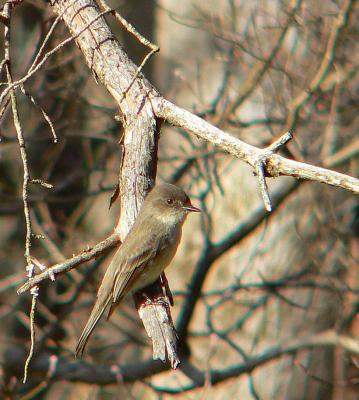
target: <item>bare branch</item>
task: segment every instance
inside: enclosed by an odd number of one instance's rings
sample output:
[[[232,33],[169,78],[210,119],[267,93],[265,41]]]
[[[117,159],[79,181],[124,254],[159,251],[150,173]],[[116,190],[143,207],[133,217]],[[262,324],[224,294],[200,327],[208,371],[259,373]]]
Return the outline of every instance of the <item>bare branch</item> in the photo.
[[[10,90],[14,89],[25,82],[39,70],[46,62],[49,58],[63,47],[72,41],[76,40],[76,37],[81,35],[87,29],[99,19],[104,15],[108,13],[108,11],[104,11],[98,15],[77,33],[77,36],[72,36],[66,39],[50,51],[45,54],[43,58],[39,61],[37,65],[33,64],[30,68],[27,74],[22,78],[8,85],[8,86],[2,93],[0,97],[0,106],[8,94]],[[50,30],[50,34],[52,32],[52,28],[54,28],[55,23]],[[36,57],[35,61],[38,59]]]
[[[124,18],[115,10],[111,9],[104,0],[100,0],[102,7],[107,11],[112,13],[115,17],[126,29],[129,32],[134,36],[135,36],[140,43],[150,48],[150,52],[146,55],[140,65],[137,69],[136,73],[133,77],[131,82],[128,87],[124,92],[123,96],[125,96],[127,92],[135,81],[139,75],[147,61],[157,52],[160,50],[159,46],[152,43],[144,37]]]
[[[265,207],[268,212],[272,212],[272,206],[270,197],[268,191],[268,187],[265,178],[265,159],[259,159],[255,167],[255,169],[259,184],[260,192],[262,196]]]
[[[23,209],[25,217],[26,228],[25,249],[25,253],[24,255],[27,263],[31,264],[31,244],[32,230],[28,197],[28,188],[31,180],[29,171],[27,154],[24,136],[19,116],[16,97],[15,90],[12,86],[13,82],[11,68],[10,45],[10,33],[11,11],[19,2],[15,2],[7,1],[4,6],[3,15],[5,16],[7,21],[5,25],[4,34],[5,42],[4,49],[5,55],[4,59],[6,60],[5,65],[7,80],[9,87],[14,125],[16,130],[23,167],[23,183],[22,187]],[[30,315],[31,344],[29,353],[24,366],[24,372],[23,383],[26,383],[28,372],[28,368],[34,352],[35,336],[35,330],[34,323],[37,294],[37,288],[34,288],[32,293],[32,303]],[[29,264],[29,278],[32,278],[34,271],[34,266]]]
[[[359,194],[359,180],[355,178],[327,169],[292,160],[273,153],[268,153],[267,149],[260,149],[250,145],[215,127],[206,121],[162,98],[157,98],[155,103],[156,107],[156,115],[162,118],[172,125],[182,128],[194,134],[200,138],[208,141],[247,163],[255,168],[259,159],[266,159],[266,175],[274,177],[281,175],[290,176],[302,179],[307,179],[327,184],[345,189],[357,194]]]
[[[34,106],[38,108],[49,126],[53,137],[53,142],[57,144],[58,140],[55,129],[52,122],[50,118],[43,108],[42,108],[31,94],[27,92],[23,84],[20,84],[20,89],[24,95],[26,95],[34,105]]]
[[[119,235],[117,233],[113,233],[113,234],[103,241],[99,243],[91,249],[85,250],[78,255],[75,256],[60,263],[56,264],[30,279],[25,283],[18,289],[17,293],[20,294],[24,293],[40,283],[45,280],[50,279],[55,276],[62,273],[67,272],[81,264],[99,256],[109,249],[119,245],[120,241]]]

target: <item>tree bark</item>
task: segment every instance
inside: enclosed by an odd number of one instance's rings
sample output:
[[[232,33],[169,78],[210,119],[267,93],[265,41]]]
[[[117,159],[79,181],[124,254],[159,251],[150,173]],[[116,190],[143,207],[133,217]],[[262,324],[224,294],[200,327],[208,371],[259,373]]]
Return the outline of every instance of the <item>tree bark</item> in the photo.
[[[136,218],[138,211],[147,192],[155,183],[157,159],[158,138],[161,124],[159,119],[155,115],[150,99],[159,94],[141,74],[136,77],[137,67],[128,57],[108,26],[96,3],[90,0],[80,0],[75,2],[63,0],[51,2],[54,10],[63,20],[83,55],[87,64],[97,81],[102,83],[117,102],[121,115],[123,130],[121,141],[123,148],[119,180],[121,208],[121,215],[115,230],[123,241]],[[179,364],[176,347],[177,339],[170,312],[168,297],[163,295],[161,282],[159,279],[150,291],[145,291],[146,297],[152,299],[152,304],[148,304],[140,293],[135,297],[136,305],[147,332],[153,343],[153,358],[165,361],[166,355],[174,369]]]

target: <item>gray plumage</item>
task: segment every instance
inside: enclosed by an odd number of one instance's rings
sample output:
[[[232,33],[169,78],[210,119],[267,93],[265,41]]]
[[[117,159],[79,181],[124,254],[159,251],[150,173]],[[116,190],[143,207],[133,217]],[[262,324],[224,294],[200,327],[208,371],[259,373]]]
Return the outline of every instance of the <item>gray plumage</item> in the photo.
[[[76,358],[82,355],[88,339],[107,307],[111,304],[109,312],[109,317],[118,303],[129,293],[133,293],[147,286],[155,281],[171,261],[175,254],[181,237],[181,228],[188,213],[201,211],[192,205],[184,190],[170,184],[161,184],[154,187],[145,199],[137,218],[133,226],[122,244],[115,254],[104,276],[97,294],[97,299],[87,323],[81,335],[75,351]]]

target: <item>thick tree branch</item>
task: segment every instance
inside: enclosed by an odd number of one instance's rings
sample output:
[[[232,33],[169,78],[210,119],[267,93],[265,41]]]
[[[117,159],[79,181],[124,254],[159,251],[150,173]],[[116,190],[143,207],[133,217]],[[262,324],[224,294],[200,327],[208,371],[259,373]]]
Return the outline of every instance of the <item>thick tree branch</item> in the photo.
[[[124,133],[122,137],[123,150],[119,178],[119,185],[121,197],[121,216],[115,230],[123,241],[136,218],[138,211],[147,192],[154,185],[156,174],[158,140],[161,122],[154,114],[150,98],[158,94],[139,72],[137,67],[128,57],[112,33],[96,3],[90,0],[79,0],[70,2],[62,0],[55,0],[50,2],[57,14],[62,16],[63,20],[84,56],[86,62],[97,80],[105,85],[118,104],[120,110]],[[179,364],[176,346],[176,334],[169,311],[169,302],[167,297],[163,298],[161,282],[159,279],[153,286],[156,290],[146,293],[146,297],[151,299],[152,303],[136,298],[136,304],[148,334],[152,339],[154,349],[153,356],[164,361],[167,357],[174,368]]]
[[[185,110],[162,98],[156,98],[156,102],[152,102],[156,105],[156,115],[162,118],[171,124],[194,134],[200,138],[208,141],[249,164],[255,169],[258,163],[265,159],[267,176],[275,177],[280,175],[291,176],[302,179],[307,179],[343,188],[359,195],[359,179],[327,169],[300,162],[283,157],[267,149],[261,149],[250,145],[217,128],[201,118]]]

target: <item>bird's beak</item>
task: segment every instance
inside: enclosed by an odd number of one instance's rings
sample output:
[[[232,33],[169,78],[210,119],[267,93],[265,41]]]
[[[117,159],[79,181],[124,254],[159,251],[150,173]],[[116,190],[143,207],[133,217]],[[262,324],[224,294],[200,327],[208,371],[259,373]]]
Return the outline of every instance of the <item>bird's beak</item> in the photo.
[[[194,206],[190,203],[183,206],[183,208],[188,212],[201,212],[201,209]]]

